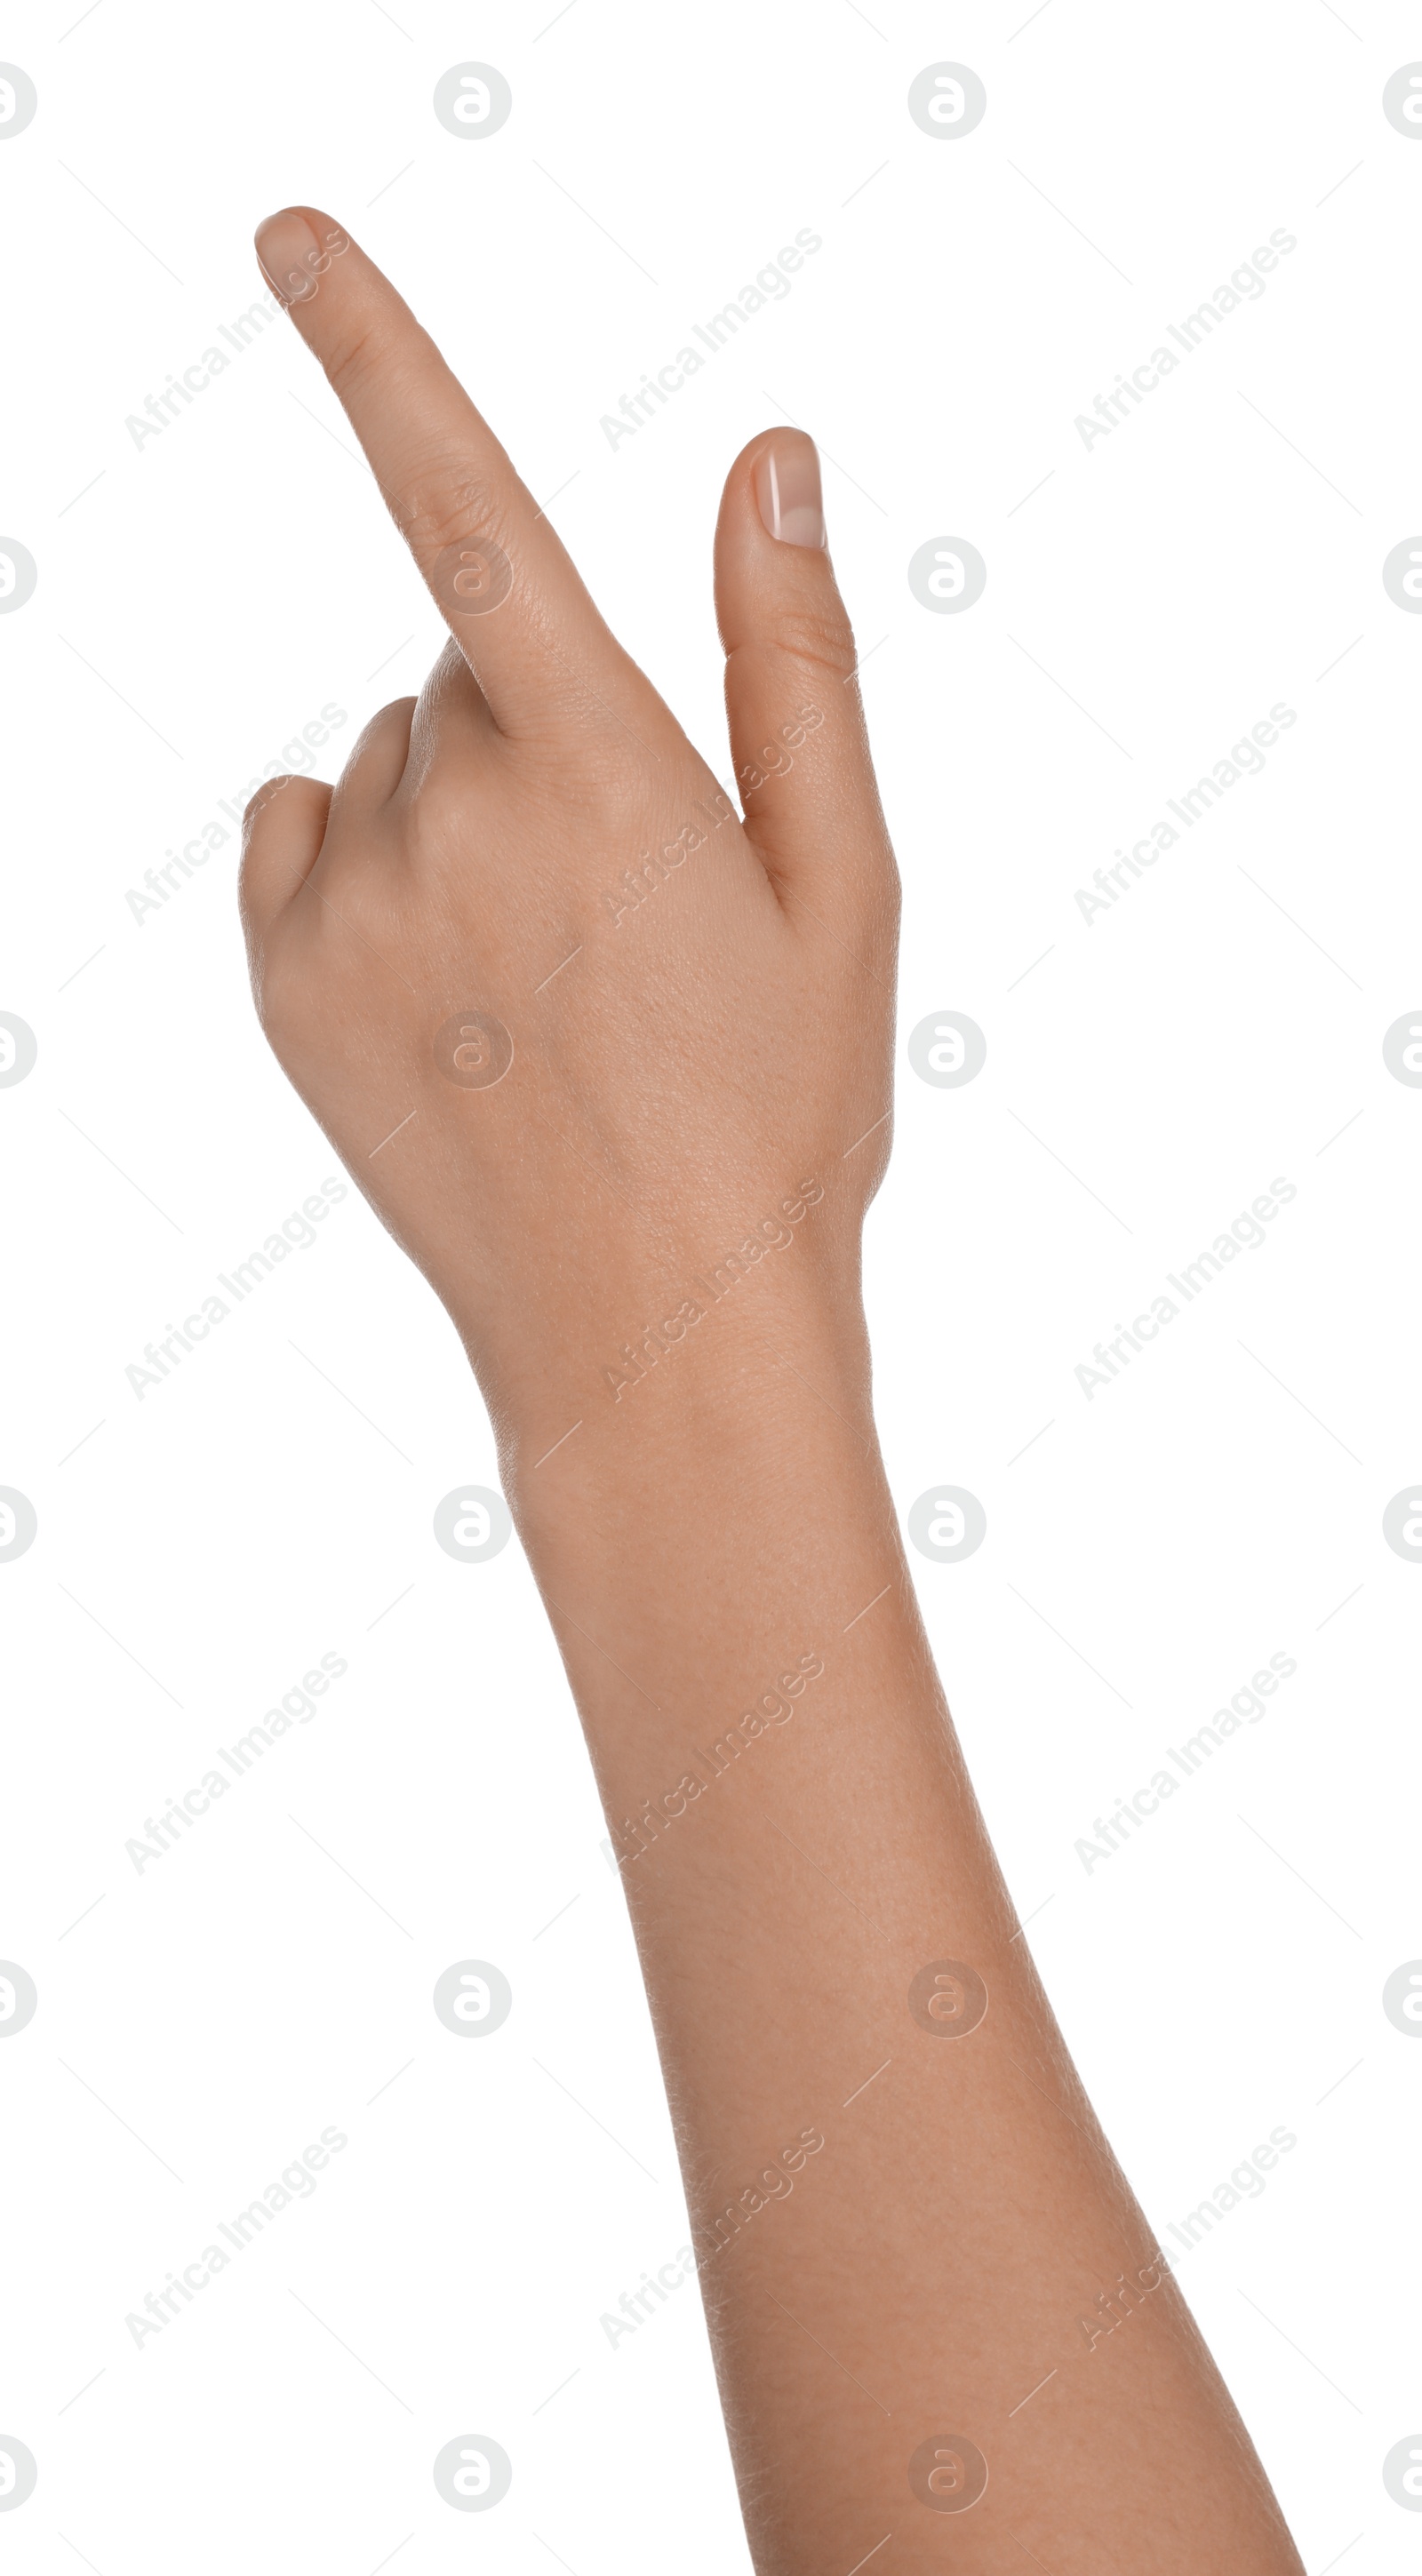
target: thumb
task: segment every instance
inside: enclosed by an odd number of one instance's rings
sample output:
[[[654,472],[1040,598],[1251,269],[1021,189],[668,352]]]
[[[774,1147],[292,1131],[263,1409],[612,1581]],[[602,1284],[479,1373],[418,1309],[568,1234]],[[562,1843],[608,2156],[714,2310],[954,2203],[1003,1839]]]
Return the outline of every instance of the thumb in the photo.
[[[717,614],[726,657],[726,695],[733,761],[748,833],[778,894],[793,912],[802,906],[839,936],[860,935],[896,893],[896,875],[872,768],[857,683],[854,639],[826,548],[818,453],[804,432],[777,428],[751,441],[730,470],[718,521],[715,556]]]

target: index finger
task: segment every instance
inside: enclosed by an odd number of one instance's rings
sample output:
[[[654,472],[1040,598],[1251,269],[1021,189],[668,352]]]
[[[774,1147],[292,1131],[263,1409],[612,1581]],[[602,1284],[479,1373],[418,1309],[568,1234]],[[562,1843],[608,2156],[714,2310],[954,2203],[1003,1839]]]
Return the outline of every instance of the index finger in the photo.
[[[320,364],[347,413],[386,502],[503,731],[536,730],[577,669],[622,657],[564,548],[501,446],[410,309],[375,264],[330,217],[308,207],[291,207],[265,220],[255,235],[258,259],[268,283]]]

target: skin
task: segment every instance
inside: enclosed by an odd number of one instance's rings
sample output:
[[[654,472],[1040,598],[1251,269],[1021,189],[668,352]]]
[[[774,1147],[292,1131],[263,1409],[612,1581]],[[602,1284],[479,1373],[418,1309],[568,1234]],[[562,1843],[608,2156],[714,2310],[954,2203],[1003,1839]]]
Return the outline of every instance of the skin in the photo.
[[[753,2560],[764,2576],[1048,2569],[1052,2575],[1299,2576],[1300,2563],[1243,2426],[1087,2102],[1031,1962],[973,1796],[917,1612],[875,1436],[860,1281],[860,1228],[888,1157],[898,885],[865,740],[851,631],[819,533],[812,443],[776,428],[732,465],[716,532],[716,595],[741,822],[663,701],[606,629],[547,519],[399,296],[327,215],[291,208],[258,233],[262,267],[339,397],[452,634],[422,691],[374,717],[336,785],[277,780],[248,812],[241,897],[258,1013],[281,1063],[384,1222],[424,1272],[459,1329],[496,1427],[503,1484],[562,1651],[619,1853],[677,2133],[701,2283]]]

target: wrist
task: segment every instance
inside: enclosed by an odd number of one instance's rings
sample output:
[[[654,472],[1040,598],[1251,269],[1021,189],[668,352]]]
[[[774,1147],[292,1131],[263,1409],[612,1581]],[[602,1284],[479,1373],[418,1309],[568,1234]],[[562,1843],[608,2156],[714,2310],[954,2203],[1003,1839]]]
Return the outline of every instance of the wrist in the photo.
[[[817,1713],[836,1701],[866,1647],[879,1654],[897,1637],[893,1666],[903,1698],[912,1687],[922,1642],[870,1409],[867,1342],[857,1302],[781,1301],[759,1331],[740,1319],[710,1365],[711,1344],[675,1350],[555,1448],[521,1430],[505,1443],[504,1484],[577,1698],[607,1810],[615,1823],[677,1781],[695,1746],[775,1692],[788,1701],[783,1677],[822,1667],[812,1698]]]
[[[704,1284],[675,1311],[611,1349],[604,1363],[565,1374],[548,1372],[498,1410],[503,1486],[535,1567],[572,1557],[580,1567],[597,1562],[604,1534],[615,1525],[624,1540],[646,1523],[688,1527],[716,1512],[746,1514],[752,1498],[812,1485],[833,1455],[836,1479],[866,1468],[876,1453],[867,1334],[856,1282],[848,1291],[805,1269],[793,1278],[748,1280],[739,1299]]]

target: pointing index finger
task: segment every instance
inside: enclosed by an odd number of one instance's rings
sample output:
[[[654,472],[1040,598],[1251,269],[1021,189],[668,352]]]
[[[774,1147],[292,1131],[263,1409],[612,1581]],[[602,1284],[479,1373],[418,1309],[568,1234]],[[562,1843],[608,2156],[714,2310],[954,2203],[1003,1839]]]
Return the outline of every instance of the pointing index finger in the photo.
[[[572,669],[617,655],[616,647],[563,547],[499,443],[401,296],[343,228],[312,208],[288,208],[264,221],[255,242],[266,280],[327,375],[367,456],[385,500],[501,728],[514,733],[546,722],[551,700],[564,696]]]

